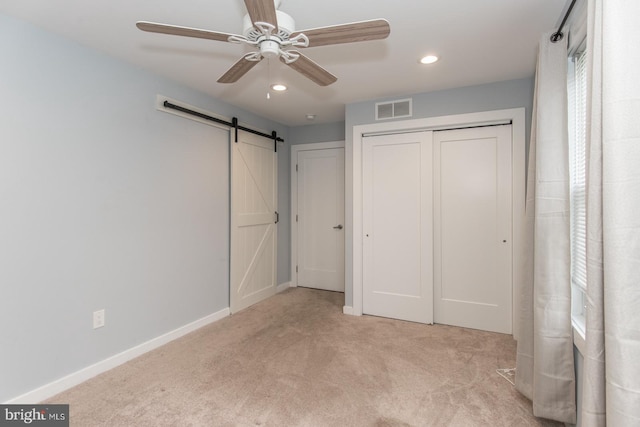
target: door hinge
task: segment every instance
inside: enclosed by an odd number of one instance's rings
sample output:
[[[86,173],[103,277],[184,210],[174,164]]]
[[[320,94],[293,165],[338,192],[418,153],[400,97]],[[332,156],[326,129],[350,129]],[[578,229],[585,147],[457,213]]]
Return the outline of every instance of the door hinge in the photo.
[[[298,172],[298,164],[296,164],[296,172]]]
[[[298,267],[296,264],[296,273],[298,273]]]
[[[296,213],[296,222],[298,222],[298,216]]]

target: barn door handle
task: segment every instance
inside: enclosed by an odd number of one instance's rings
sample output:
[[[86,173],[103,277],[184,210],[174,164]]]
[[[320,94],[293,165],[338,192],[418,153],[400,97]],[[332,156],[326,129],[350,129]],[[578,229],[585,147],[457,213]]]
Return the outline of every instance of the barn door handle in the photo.
[[[333,229],[336,229],[340,230],[344,228],[343,227],[340,223],[339,225],[333,227]]]
[[[276,210],[275,213],[275,217],[276,215],[275,224],[279,223],[279,214]]]

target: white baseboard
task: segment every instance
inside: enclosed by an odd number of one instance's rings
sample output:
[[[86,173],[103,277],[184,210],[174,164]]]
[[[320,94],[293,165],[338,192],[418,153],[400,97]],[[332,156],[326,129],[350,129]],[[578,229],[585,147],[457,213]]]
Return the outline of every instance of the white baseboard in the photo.
[[[282,292],[288,289],[288,288],[292,287],[292,283],[290,282],[291,281],[287,282],[277,285],[276,291],[277,293]]]
[[[353,307],[351,306],[345,306],[347,305],[343,306],[343,314],[349,315],[353,315]]]
[[[229,307],[219,311],[145,342],[59,379],[5,402],[5,404],[32,404],[40,402],[77,385],[89,379],[107,371],[183,336],[200,328],[229,316],[230,312]]]

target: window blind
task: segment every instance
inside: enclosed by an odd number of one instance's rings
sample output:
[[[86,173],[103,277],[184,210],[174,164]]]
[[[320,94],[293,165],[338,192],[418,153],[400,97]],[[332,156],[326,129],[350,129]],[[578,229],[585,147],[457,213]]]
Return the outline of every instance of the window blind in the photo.
[[[570,191],[571,203],[571,272],[573,284],[586,291],[587,282],[586,269],[586,116],[587,110],[586,106],[587,84],[586,53],[582,52],[575,57],[574,94],[574,130],[571,145],[571,187]]]

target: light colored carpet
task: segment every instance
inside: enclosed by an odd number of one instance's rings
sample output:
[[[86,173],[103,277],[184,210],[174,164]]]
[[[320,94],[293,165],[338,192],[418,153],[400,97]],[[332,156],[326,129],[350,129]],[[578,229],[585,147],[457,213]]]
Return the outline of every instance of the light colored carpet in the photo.
[[[451,426],[501,426],[560,425],[533,417],[530,402],[521,396],[510,383],[496,374],[497,369],[515,366],[515,343],[510,336],[440,325],[431,326],[369,316],[355,317],[342,314],[343,294],[294,287],[241,312],[208,326],[88,381],[51,399],[48,403],[69,403],[71,426]]]

